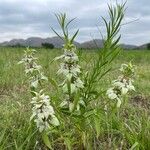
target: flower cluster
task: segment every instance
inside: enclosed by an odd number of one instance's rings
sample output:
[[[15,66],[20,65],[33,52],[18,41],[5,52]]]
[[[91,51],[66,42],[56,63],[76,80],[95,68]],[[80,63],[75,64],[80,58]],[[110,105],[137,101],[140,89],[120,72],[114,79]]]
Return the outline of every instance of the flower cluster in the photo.
[[[59,125],[59,122],[56,116],[53,108],[50,104],[50,100],[49,96],[44,94],[43,91],[44,90],[39,90],[39,86],[42,82],[43,80],[47,80],[47,79],[46,75],[45,77],[42,71],[42,67],[36,63],[37,58],[34,57],[34,55],[36,51],[28,48],[27,49],[25,52],[24,58],[19,62],[19,64],[22,63],[25,65],[25,71],[27,75],[29,75],[31,90],[31,91],[34,96],[32,99],[33,108],[32,109],[33,113],[31,117],[32,120],[33,118],[35,123],[36,122],[37,127],[39,130],[41,132],[50,128],[50,125],[57,126]]]
[[[23,63],[25,66],[25,73],[30,76],[29,80],[30,82],[30,86],[36,88],[37,88],[39,83],[44,80],[48,80],[46,76],[45,77],[43,71],[42,73],[42,68],[40,64],[39,66],[36,62],[37,60],[38,59],[34,57],[36,50],[27,48],[25,52],[24,57],[19,63],[19,64]]]
[[[74,48],[71,49],[64,49],[64,54],[59,57],[56,57],[55,60],[62,59],[63,61],[59,70],[58,69],[58,74],[63,74],[65,78],[63,83],[61,85],[63,88],[63,92],[67,95],[65,96],[69,98],[65,98],[67,99],[60,105],[62,106],[66,106],[68,103],[70,110],[73,103],[73,99],[70,95],[74,94],[75,93],[79,90],[83,88],[84,87],[83,83],[79,77],[81,73],[81,68],[78,64],[79,59],[76,53],[75,52],[76,49]]]
[[[31,103],[33,104],[33,108],[32,109],[33,113],[31,117],[32,120],[34,117],[34,121],[35,121],[38,128],[40,132],[41,132],[50,128],[50,125],[57,126],[59,125],[59,122],[56,116],[55,115],[54,109],[53,108],[50,104],[50,99],[48,95],[42,94],[43,91],[41,90],[39,93],[35,92],[34,91],[35,97],[32,98],[32,102]]]
[[[118,77],[118,79],[113,81],[112,83],[112,87],[107,90],[106,95],[107,95],[109,99],[116,100],[117,100],[117,107],[120,107],[122,100],[122,96],[127,94],[127,93],[131,91],[135,91],[135,89],[133,83],[134,82],[132,76],[133,78],[134,72],[134,66],[130,63],[128,64],[122,64],[121,68],[120,69],[121,73],[122,71],[122,75]]]

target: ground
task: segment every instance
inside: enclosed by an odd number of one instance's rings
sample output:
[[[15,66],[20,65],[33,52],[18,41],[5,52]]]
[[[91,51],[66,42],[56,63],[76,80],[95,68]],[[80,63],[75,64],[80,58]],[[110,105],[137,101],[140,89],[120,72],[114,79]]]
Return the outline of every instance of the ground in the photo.
[[[4,147],[9,150],[18,149],[23,147],[26,141],[31,141],[26,144],[26,150],[35,147],[40,143],[36,143],[39,138],[37,134],[33,136],[28,137],[28,135],[35,134],[31,132],[36,128],[30,123],[31,107],[30,102],[31,98],[30,93],[28,89],[28,85],[27,78],[24,73],[24,69],[23,66],[17,64],[23,56],[23,48],[0,48],[0,121],[0,149]],[[141,144],[142,149],[150,149],[150,142],[148,138],[150,135],[150,122],[149,118],[150,110],[150,51],[144,50],[128,50],[120,52],[120,54],[112,64],[112,70],[104,81],[103,87],[105,88],[109,87],[110,81],[116,78],[118,74],[118,69],[122,63],[128,63],[130,60],[136,67],[135,85],[136,91],[132,93],[129,97],[129,103],[132,104],[128,106],[124,112],[124,115],[128,116],[130,122],[127,126],[126,131],[124,131],[127,143],[132,143],[136,145],[136,142]],[[52,76],[56,79],[56,73],[59,67],[57,63],[51,63],[51,62],[55,56],[59,56],[62,52],[61,50],[54,50],[38,49],[37,56],[41,65],[42,65],[47,76]],[[95,50],[83,51],[83,57],[88,61],[92,61],[95,56]],[[88,64],[82,63],[83,69]],[[107,145],[102,137],[101,142]]]

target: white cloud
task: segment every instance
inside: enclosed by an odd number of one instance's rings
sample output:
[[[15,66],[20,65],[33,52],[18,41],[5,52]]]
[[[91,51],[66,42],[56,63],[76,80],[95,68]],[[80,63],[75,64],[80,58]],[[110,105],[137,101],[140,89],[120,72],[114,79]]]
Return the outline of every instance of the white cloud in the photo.
[[[80,28],[80,33],[77,39],[79,41],[90,40],[91,36],[95,38],[101,38],[96,25],[101,25],[101,31],[104,32],[104,28],[102,23],[100,19],[101,16],[107,16],[107,2],[111,2],[108,0],[84,0],[80,1],[76,0],[0,0],[0,30],[1,34],[0,37],[0,41],[9,40],[13,38],[26,38],[32,36],[39,36],[43,37],[52,36],[55,34],[50,30],[50,26],[53,26],[58,32],[59,30],[54,14],[60,12],[65,12],[71,17],[78,17],[71,29],[72,33],[76,28]],[[138,21],[125,25],[121,31],[122,35],[122,42],[133,44],[139,44],[150,41],[149,35],[150,35],[149,29],[150,25],[150,8],[149,10],[150,1],[148,0],[136,1],[138,0],[131,0],[126,3],[128,8],[126,12],[126,17],[125,22],[129,22],[135,19],[139,19]],[[113,2],[116,0],[112,0]]]

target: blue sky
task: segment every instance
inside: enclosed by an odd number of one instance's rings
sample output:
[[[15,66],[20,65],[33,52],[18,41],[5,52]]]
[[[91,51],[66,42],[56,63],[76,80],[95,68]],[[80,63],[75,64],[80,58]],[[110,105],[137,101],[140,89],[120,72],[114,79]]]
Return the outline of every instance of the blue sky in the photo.
[[[0,42],[13,39],[14,38],[25,38],[37,36],[38,37],[51,37],[55,35],[50,28],[51,26],[55,28],[59,33],[59,28],[57,22],[55,18],[54,13],[65,12],[67,13],[69,18],[76,17],[75,24],[71,28],[71,32],[75,31],[78,27],[81,30],[76,40],[82,42],[87,40],[91,40],[93,38],[101,38],[101,37],[98,31],[97,26],[101,29],[102,33],[105,33],[104,26],[101,19],[101,16],[107,17],[107,3],[110,3],[110,0],[0,0]],[[127,4],[127,8],[124,21],[126,23],[135,20],[137,20],[122,27],[121,34],[122,32],[122,38],[120,42],[130,44],[140,45],[144,43],[150,42],[150,0],[128,0]]]

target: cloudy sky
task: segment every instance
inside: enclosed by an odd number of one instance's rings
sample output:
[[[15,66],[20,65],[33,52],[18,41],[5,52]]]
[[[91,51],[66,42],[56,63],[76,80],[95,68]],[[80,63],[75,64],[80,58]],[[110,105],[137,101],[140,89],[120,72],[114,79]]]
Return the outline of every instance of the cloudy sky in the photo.
[[[14,38],[26,38],[35,36],[40,37],[51,37],[55,35],[50,28],[51,26],[55,28],[59,33],[59,28],[57,22],[55,18],[54,13],[65,12],[68,14],[69,18],[76,17],[75,23],[71,28],[71,32],[75,31],[75,29],[79,28],[80,32],[76,40],[80,42],[93,39],[91,38],[101,38],[97,28],[98,25],[101,30],[104,34],[104,27],[100,16],[107,16],[107,4],[111,0],[0,0],[0,42],[13,39]],[[150,42],[150,0],[128,0],[127,5],[127,9],[124,22],[129,22],[134,21],[122,27],[121,34],[122,32],[122,37],[121,42],[129,44],[133,44],[140,45],[147,42]]]

